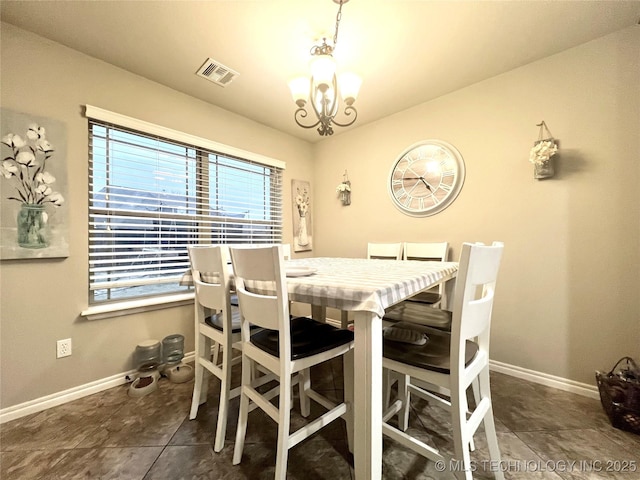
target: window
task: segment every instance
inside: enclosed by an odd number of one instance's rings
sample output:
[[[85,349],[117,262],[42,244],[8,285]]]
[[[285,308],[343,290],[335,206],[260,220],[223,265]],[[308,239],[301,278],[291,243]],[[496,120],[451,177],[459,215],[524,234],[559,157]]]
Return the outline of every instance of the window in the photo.
[[[282,234],[282,162],[240,151],[87,106],[89,121],[89,265],[90,305],[184,292],[189,288],[180,284],[180,278],[189,267],[187,245],[201,243],[280,243]],[[128,123],[141,128],[129,128]]]

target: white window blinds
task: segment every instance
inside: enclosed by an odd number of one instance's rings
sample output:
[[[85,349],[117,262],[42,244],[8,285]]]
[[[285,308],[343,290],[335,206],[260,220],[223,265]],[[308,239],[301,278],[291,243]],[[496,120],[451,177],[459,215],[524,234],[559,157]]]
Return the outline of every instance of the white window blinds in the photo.
[[[281,243],[282,235],[282,169],[275,160],[274,165],[210,150],[197,144],[187,144],[180,141],[89,118],[89,200],[89,253],[90,299],[91,304],[185,291],[188,287],[179,285],[181,277],[189,267],[187,244]]]

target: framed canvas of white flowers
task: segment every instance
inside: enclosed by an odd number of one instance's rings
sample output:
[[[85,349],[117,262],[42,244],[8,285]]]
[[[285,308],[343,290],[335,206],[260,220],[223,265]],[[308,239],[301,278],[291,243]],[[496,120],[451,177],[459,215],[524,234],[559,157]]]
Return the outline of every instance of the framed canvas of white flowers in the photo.
[[[0,165],[0,260],[63,257],[69,256],[67,211],[66,132],[66,127],[61,121],[28,115],[2,108],[0,114],[2,159]]]
[[[293,231],[293,240],[294,252],[304,251],[308,251],[312,250],[312,224],[310,187],[310,183],[306,181],[296,180],[292,180]]]

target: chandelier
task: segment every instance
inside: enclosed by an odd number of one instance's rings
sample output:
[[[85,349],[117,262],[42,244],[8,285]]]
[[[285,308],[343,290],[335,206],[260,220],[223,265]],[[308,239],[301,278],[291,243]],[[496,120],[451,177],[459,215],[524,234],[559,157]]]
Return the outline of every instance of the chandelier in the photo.
[[[317,131],[322,136],[333,135],[333,125],[344,127],[352,125],[357,117],[357,111],[353,105],[356,99],[362,80],[355,74],[346,72],[336,76],[336,65],[332,54],[337,44],[338,30],[342,12],[342,6],[350,0],[332,0],[340,5],[336,18],[335,33],[333,39],[333,45],[329,45],[326,38],[322,38],[322,44],[313,46],[310,51],[312,57],[310,67],[311,77],[299,77],[290,81],[289,85],[294,101],[298,107],[294,114],[294,119],[299,126],[306,129],[318,127]],[[338,92],[341,96],[345,105],[343,112],[346,120],[342,123],[334,120],[339,110]],[[302,123],[308,115],[307,102],[311,105],[317,119],[316,123],[308,124]]]

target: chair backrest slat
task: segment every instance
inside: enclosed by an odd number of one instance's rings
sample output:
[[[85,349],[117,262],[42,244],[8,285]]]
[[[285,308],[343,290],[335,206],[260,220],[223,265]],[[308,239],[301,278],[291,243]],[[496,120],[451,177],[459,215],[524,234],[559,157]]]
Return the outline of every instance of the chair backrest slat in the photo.
[[[284,267],[284,253],[281,245],[263,247],[247,248],[231,248],[230,250],[233,266],[236,291],[238,298],[243,325],[245,320],[250,324],[273,330],[281,330],[284,324],[284,319],[289,319],[288,296],[286,288],[286,279]]]
[[[402,259],[403,243],[368,243],[367,258],[372,259],[393,259],[398,260]]]
[[[230,281],[225,249],[219,245],[199,245],[188,247],[188,251],[195,291],[196,308],[204,307],[213,310],[230,312],[231,308],[229,295]],[[226,320],[231,321],[231,315],[225,315]]]
[[[449,248],[448,242],[425,242],[423,243],[405,242],[403,250],[403,260],[409,260],[432,261],[438,261],[443,262],[448,260]],[[446,291],[444,282],[437,286],[437,289],[432,289],[437,291],[441,298],[440,304],[446,307],[447,303]]]
[[[403,250],[403,259],[408,260],[442,261],[447,261],[449,248],[448,242],[435,242],[421,243],[405,242]]]
[[[504,248],[503,243],[495,242],[490,246],[467,243],[463,244],[456,281],[456,288],[454,298],[452,328],[452,342],[457,342],[460,349],[464,346],[465,340],[477,338],[480,349],[488,351],[488,345],[495,289],[499,269]]]

